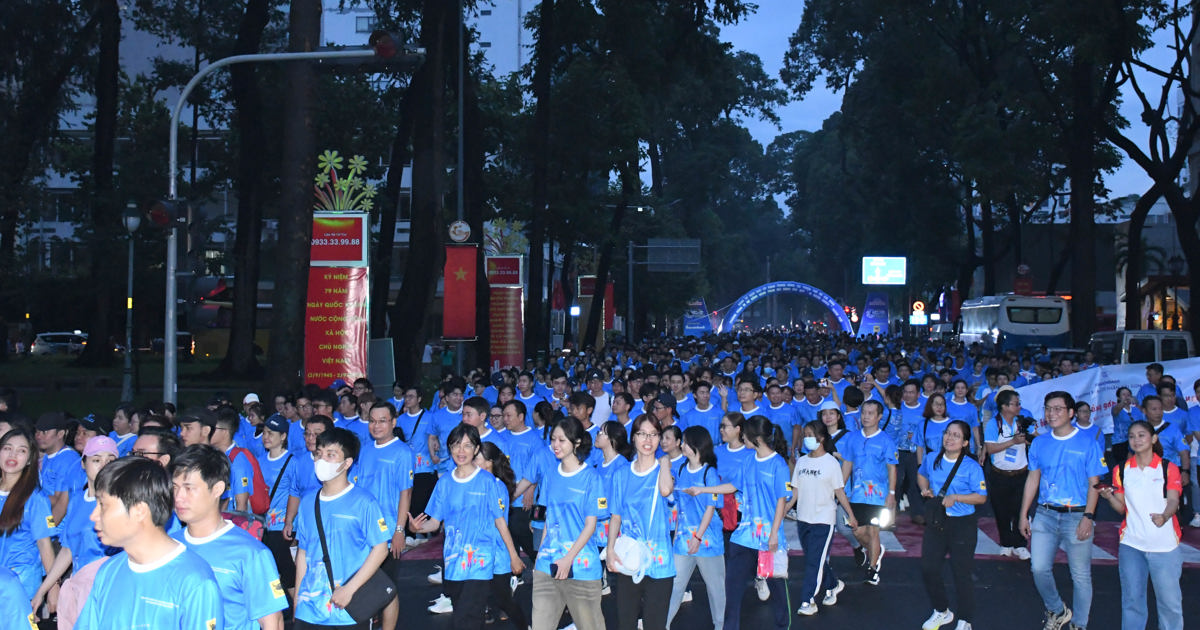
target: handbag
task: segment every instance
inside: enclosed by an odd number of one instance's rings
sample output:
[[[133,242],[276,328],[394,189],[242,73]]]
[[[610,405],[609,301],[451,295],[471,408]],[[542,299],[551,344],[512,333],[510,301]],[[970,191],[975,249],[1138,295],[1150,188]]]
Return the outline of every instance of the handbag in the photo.
[[[959,456],[951,470],[939,493],[934,497],[927,500],[924,507],[926,523],[926,527],[935,529],[939,531],[944,531],[946,526],[947,513],[943,502],[952,481],[963,459],[969,456],[964,450]]]
[[[635,584],[640,583],[652,559],[652,554],[646,542],[621,533],[614,542],[614,551],[619,559],[621,572],[631,577]],[[651,488],[653,495],[650,518],[644,534],[648,535],[653,523],[658,501],[661,494],[658,488],[657,474]]]
[[[358,623],[369,621],[372,617],[386,606],[396,595],[396,586],[383,571],[377,569],[373,575],[356,591],[344,610]],[[315,499],[315,518],[323,555],[323,563],[325,567],[331,591],[331,597],[336,584],[333,576],[331,559],[321,517],[320,496],[319,491]]]

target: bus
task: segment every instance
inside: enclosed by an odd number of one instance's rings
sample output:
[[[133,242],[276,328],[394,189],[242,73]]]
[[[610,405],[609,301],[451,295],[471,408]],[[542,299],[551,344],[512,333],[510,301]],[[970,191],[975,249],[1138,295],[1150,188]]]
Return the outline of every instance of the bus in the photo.
[[[1002,351],[1023,349],[1029,346],[1061,347],[1070,345],[1070,332],[1067,300],[1053,296],[1038,297],[1009,294],[996,296],[988,296],[964,301],[961,308],[962,327],[959,337],[965,346],[978,341]]]

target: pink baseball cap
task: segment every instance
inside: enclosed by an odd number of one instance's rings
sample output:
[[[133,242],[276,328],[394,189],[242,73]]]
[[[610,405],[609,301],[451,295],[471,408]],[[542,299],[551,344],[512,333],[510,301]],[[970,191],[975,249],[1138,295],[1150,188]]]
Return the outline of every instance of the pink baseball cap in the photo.
[[[91,438],[87,441],[82,456],[87,457],[102,453],[109,453],[115,457],[119,457],[118,447],[115,441],[107,436],[96,436]]]

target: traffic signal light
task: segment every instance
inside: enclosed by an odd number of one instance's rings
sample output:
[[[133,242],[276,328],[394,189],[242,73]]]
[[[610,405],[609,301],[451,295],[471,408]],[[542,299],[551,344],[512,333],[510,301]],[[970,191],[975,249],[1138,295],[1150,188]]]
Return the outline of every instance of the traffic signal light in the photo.
[[[393,58],[403,49],[398,38],[395,34],[381,30],[377,30],[372,32],[369,37],[368,44],[374,51],[376,57],[380,59],[388,60]]]
[[[185,226],[188,216],[186,203],[176,200],[159,200],[152,203],[147,212],[147,216],[151,224],[158,228],[169,229]]]

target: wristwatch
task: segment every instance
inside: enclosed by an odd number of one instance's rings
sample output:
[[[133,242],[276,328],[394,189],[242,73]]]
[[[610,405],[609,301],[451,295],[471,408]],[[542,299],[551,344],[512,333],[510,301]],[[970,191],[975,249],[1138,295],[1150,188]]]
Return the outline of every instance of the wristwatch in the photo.
[[[1095,513],[1093,512],[1083,512],[1083,517],[1087,518],[1093,521],[1095,521]]]

